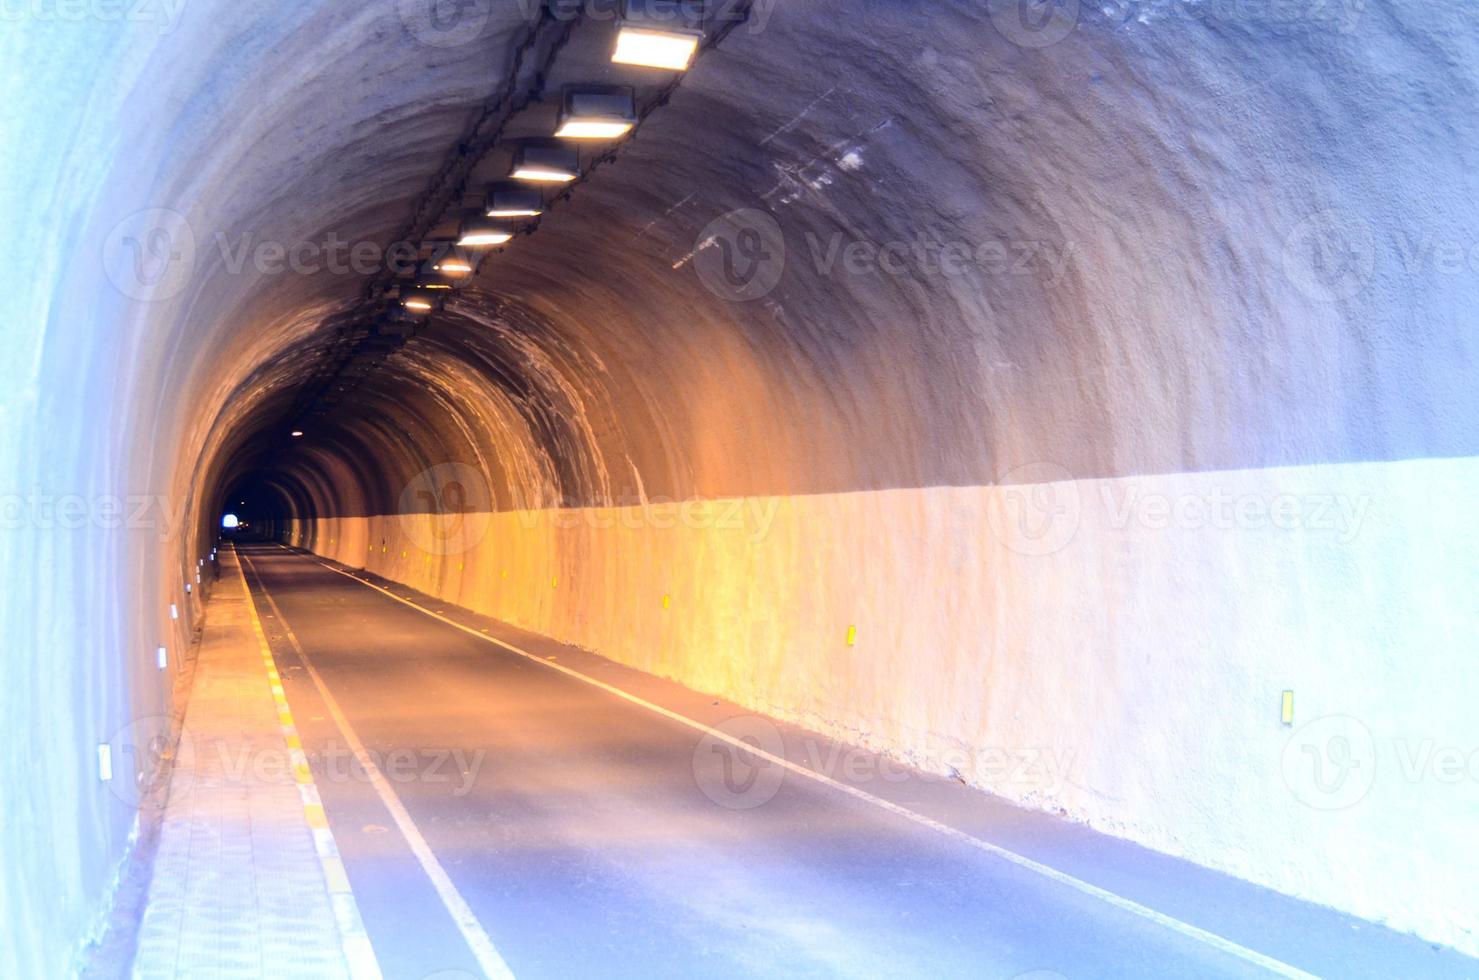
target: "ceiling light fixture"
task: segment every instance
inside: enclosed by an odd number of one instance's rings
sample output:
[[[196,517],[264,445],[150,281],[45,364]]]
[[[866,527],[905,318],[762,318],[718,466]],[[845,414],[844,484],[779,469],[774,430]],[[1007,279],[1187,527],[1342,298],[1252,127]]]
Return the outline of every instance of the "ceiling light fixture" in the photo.
[[[525,144],[516,151],[510,176],[515,179],[533,182],[552,183],[563,183],[575,180],[579,175],[578,152],[572,149],[534,144]]]
[[[418,289],[441,290],[451,290],[456,281],[454,276],[439,269],[431,262],[424,262],[421,267],[414,281],[414,288]]]
[[[543,200],[538,190],[510,184],[495,184],[488,188],[485,200],[485,215],[491,218],[514,218],[539,216],[544,210]]]
[[[414,290],[404,294],[401,298],[401,305],[408,311],[414,314],[423,315],[430,313],[435,308],[435,300],[430,294],[418,290]]]
[[[613,139],[629,133],[637,121],[632,88],[567,88],[564,93],[561,110],[554,135],[559,138],[578,139]]]
[[[473,272],[475,268],[474,254],[449,240],[432,240],[424,243],[423,248],[430,250],[430,257],[420,265],[420,272],[424,274],[430,272],[439,273],[450,279],[457,279]]]
[[[466,216],[463,220],[457,244],[466,247],[486,247],[504,244],[513,237],[513,231],[507,225],[491,220],[484,216],[473,213]]]
[[[622,5],[616,44],[612,57],[613,63],[677,71],[687,70],[703,38],[701,9],[696,3],[671,0],[625,0]]]

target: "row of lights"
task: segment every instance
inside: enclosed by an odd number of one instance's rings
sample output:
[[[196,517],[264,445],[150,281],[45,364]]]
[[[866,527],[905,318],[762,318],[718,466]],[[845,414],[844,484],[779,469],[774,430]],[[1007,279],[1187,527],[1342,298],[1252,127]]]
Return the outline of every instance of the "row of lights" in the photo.
[[[488,188],[483,209],[463,218],[455,244],[464,250],[499,246],[513,239],[519,220],[538,217],[546,210],[540,186],[569,184],[580,176],[578,150],[555,143],[529,142],[516,147],[507,179]],[[624,0],[612,57],[612,63],[681,72],[689,67],[704,36],[696,5],[689,3],[655,3],[650,0]],[[572,87],[565,90],[553,136],[557,140],[597,141],[618,139],[638,124],[632,87]],[[424,264],[410,289],[401,291],[400,305],[410,316],[426,316],[436,307],[439,292],[450,290],[458,278],[470,274],[475,267],[464,254],[448,249]]]

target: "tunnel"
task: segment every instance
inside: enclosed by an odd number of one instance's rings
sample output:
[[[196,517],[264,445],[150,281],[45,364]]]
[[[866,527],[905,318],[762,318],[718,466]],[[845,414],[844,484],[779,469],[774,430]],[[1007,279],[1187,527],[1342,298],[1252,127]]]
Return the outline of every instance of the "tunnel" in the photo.
[[[29,0],[3,6],[0,195],[13,232],[0,324],[4,806],[0,808],[0,975],[107,976],[1471,976],[1479,974],[1479,720],[1479,468],[1479,27],[1463,4],[1412,0],[711,0],[694,2]],[[488,759],[462,802],[459,780],[395,784],[390,754],[475,748]],[[284,783],[223,762],[226,745],[289,759]],[[334,778],[328,745],[352,755],[360,778]]]

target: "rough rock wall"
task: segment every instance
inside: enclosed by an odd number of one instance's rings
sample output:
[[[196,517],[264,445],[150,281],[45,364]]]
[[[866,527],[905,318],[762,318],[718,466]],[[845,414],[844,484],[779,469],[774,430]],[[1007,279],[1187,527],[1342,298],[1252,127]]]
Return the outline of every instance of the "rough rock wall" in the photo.
[[[24,936],[6,973],[52,972],[96,920],[132,823],[128,805],[90,769],[96,743],[166,704],[154,646],[181,643],[195,610],[182,591],[231,493],[263,527],[291,521],[312,547],[355,563],[362,534],[369,567],[637,664],[937,765],[951,746],[1058,746],[1077,760],[1056,795],[1015,792],[1133,838],[1473,949],[1473,913],[1441,904],[1469,867],[1455,829],[1474,814],[1475,780],[1444,781],[1408,752],[1479,745],[1456,705],[1473,692],[1473,521],[1456,503],[1472,491],[1476,420],[1475,25],[1457,5],[1398,0],[1365,4],[1073,3],[1034,30],[999,3],[775,4],[706,57],[620,160],[483,269],[479,283],[342,409],[281,455],[291,402],[329,317],[359,293],[360,276],[263,257],[257,245],[385,244],[500,71],[496,58],[521,26],[517,5],[501,5],[482,28],[430,39],[393,4],[193,2],[146,19],[25,19],[0,39],[7,81],[3,201],[27,236],[6,291],[0,465],[17,494],[80,495],[89,519],[68,529],[27,500],[7,514],[5,588],[7,792],[3,912]],[[1279,690],[1296,689],[1297,719],[1353,715],[1383,754],[1367,797],[1334,811],[1307,805],[1269,760],[1288,740],[1276,717]],[[542,529],[558,508],[590,514],[697,497],[775,508],[762,544],[738,544],[725,530]],[[417,561],[397,513],[441,509],[498,514],[457,577],[439,539]],[[111,497],[159,500],[142,522],[96,517]],[[520,593],[487,579],[512,553]],[[16,781],[41,769],[57,775],[45,793]],[[1422,814],[1423,840],[1396,837]]]

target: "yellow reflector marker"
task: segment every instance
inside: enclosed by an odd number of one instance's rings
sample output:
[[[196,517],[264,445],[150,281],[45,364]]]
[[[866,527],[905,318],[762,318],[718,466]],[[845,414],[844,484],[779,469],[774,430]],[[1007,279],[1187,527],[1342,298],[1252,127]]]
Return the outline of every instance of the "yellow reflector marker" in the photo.
[[[663,594],[662,599],[662,608],[666,609],[670,608],[670,604],[671,600],[669,594]]]
[[[851,624],[848,628],[846,638],[846,644],[850,647],[855,645],[857,634],[857,627]]]
[[[1281,719],[1283,724],[1287,725],[1291,725],[1293,721],[1293,690],[1286,690],[1282,692],[1282,700]]]

